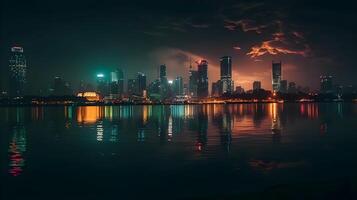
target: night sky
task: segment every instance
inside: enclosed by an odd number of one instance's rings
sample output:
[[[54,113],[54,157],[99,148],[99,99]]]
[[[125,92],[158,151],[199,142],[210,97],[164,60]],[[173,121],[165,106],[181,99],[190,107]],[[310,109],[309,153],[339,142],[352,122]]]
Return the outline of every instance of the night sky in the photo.
[[[23,1],[10,1],[6,0],[1,2],[1,30],[0,40],[1,60],[1,83],[5,88],[10,47],[14,45],[23,46],[29,68],[29,81],[32,91],[48,87],[54,76],[61,76],[76,88],[81,80],[94,83],[96,73],[107,72],[119,67],[124,70],[126,78],[133,78],[139,71],[147,74],[149,81],[157,77],[157,69],[160,64],[166,64],[168,68],[168,75],[171,79],[178,75],[183,76],[187,81],[189,60],[207,59],[209,63],[209,74],[210,82],[218,80],[219,75],[219,57],[230,54],[233,58],[234,81],[236,86],[241,85],[247,89],[251,89],[253,80],[261,80],[264,88],[271,89],[271,60],[283,61],[283,78],[314,89],[318,88],[320,74],[333,74],[335,83],[357,85],[356,73],[357,19],[356,5],[348,1],[337,1],[333,3],[325,1],[251,1],[215,0],[119,1],[92,0],[80,1],[51,1],[45,0]]]

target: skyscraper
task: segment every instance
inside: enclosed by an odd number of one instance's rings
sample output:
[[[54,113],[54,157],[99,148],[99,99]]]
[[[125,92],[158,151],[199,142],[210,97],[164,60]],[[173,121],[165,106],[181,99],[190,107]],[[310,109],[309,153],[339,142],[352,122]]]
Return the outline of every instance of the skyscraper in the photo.
[[[212,83],[211,94],[212,97],[219,97],[220,95],[220,90],[221,84],[220,80],[217,81]]]
[[[108,85],[104,74],[100,73],[101,74],[97,74],[96,78],[97,84],[97,92],[101,94],[99,95],[106,96],[108,95]]]
[[[253,91],[257,91],[261,89],[261,82],[259,81],[254,81],[253,84]]]
[[[232,92],[234,87],[232,79],[232,58],[229,56],[225,56],[220,58],[220,81],[221,92],[219,93],[230,93]]]
[[[135,79],[128,79],[127,89],[128,91],[128,95],[134,95],[136,92],[137,84],[137,80]]]
[[[122,96],[124,93],[124,73],[122,69],[117,69],[116,72],[117,72],[118,84],[118,92],[119,96]]]
[[[273,92],[276,93],[279,91],[280,91],[280,83],[282,74],[281,71],[281,67],[282,63],[280,62],[276,62],[276,64],[273,60],[272,65],[272,84]]]
[[[168,95],[168,83],[166,69],[166,65],[161,65],[159,68],[160,87],[160,91],[161,95],[162,98],[166,98]]]
[[[333,85],[332,78],[333,78],[332,76],[328,76],[324,75],[325,76],[320,76],[320,92],[323,93],[332,93],[333,91]]]
[[[208,62],[205,60],[200,60],[202,61],[198,62],[198,77],[197,92],[197,96],[201,98],[204,98],[208,96]]]
[[[12,96],[23,96],[25,92],[26,80],[27,69],[27,65],[25,57],[23,53],[23,48],[21,47],[16,47],[16,46],[11,48],[11,55],[9,61],[10,74],[9,93]]]
[[[192,97],[197,97],[198,78],[198,72],[192,68],[192,65],[190,65],[189,78],[189,95]]]
[[[116,99],[122,97],[122,96],[124,93],[124,78],[123,71],[120,69],[116,69],[116,70],[111,72],[110,75],[109,89],[110,91],[110,97]]]
[[[164,79],[162,78],[167,79],[166,66],[167,65],[161,65],[159,69],[159,71],[160,75],[159,73],[160,79]]]
[[[180,76],[178,76],[174,81],[174,94],[177,96],[184,95],[184,89],[183,78]]]
[[[143,95],[144,90],[146,90],[146,78],[145,74],[144,74],[140,72],[138,72],[137,77],[137,94],[141,96]]]

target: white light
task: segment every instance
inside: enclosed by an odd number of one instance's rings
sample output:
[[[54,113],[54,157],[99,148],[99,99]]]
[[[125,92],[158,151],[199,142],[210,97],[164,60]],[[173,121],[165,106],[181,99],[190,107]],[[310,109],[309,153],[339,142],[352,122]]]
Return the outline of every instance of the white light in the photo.
[[[97,74],[98,79],[99,78],[103,78],[104,76],[104,74]]]
[[[168,80],[169,85],[170,84],[173,84],[173,80]]]

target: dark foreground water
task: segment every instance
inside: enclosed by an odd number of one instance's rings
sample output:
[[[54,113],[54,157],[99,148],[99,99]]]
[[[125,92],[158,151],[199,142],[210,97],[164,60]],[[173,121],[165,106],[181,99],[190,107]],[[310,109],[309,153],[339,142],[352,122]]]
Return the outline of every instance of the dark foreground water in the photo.
[[[1,181],[0,199],[226,199],[351,199],[356,197],[357,173],[357,104],[343,103],[327,103],[323,104],[258,104],[212,105],[141,106],[75,107],[22,107],[0,108],[0,135]]]

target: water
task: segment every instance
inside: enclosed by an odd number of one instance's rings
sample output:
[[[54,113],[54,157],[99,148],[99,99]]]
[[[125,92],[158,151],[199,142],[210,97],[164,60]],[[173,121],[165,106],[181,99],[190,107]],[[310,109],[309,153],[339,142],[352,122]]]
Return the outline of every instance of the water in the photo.
[[[330,198],[355,195],[357,171],[357,104],[347,103],[271,104],[198,105],[150,106],[26,107],[0,107],[1,199],[163,199],[206,199],[237,198],[242,199],[261,198],[292,198],[300,199],[320,197]]]

